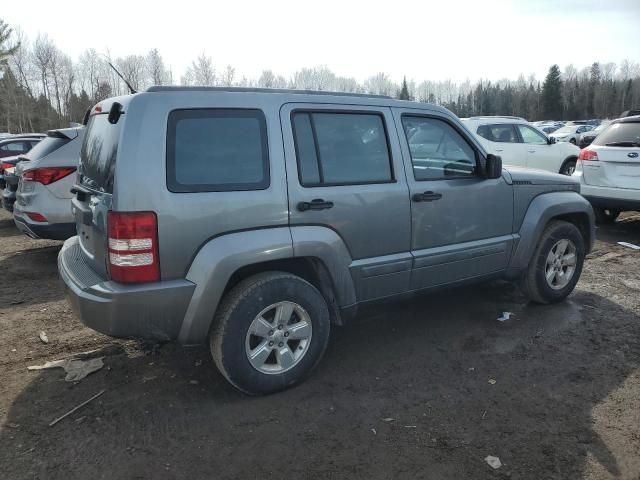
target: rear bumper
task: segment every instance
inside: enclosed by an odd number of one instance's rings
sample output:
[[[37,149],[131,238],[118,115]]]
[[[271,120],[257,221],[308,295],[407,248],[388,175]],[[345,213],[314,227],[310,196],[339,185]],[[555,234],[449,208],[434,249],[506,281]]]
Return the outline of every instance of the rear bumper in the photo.
[[[76,227],[75,223],[68,223],[56,224],[32,222],[25,217],[18,214],[16,209],[14,212],[14,221],[18,230],[32,238],[39,239],[64,240],[76,235]]]
[[[595,207],[623,210],[640,210],[640,189],[629,189],[606,187],[593,186],[585,184],[583,180],[581,184],[581,194]]]
[[[184,279],[136,285],[127,285],[114,282],[102,277],[89,266],[79,244],[77,237],[73,237],[65,242],[58,256],[58,269],[66,288],[71,305],[83,324],[99,332],[116,337],[130,337],[172,340],[177,338],[189,303],[196,285]]]

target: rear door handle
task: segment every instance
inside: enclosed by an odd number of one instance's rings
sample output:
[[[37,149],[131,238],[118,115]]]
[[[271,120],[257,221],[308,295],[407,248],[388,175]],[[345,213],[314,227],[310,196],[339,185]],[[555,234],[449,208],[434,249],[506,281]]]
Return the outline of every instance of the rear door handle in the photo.
[[[528,150],[528,153],[536,153],[536,150]]]
[[[297,206],[298,210],[302,212],[310,210],[320,210],[329,209],[333,207],[334,203],[330,201],[326,201],[322,199],[315,199],[310,202],[299,202]]]
[[[503,149],[495,149],[496,152],[502,152],[505,150]]]
[[[428,192],[421,193],[417,193],[412,196],[412,200],[415,202],[429,202],[441,199],[442,198],[442,194],[433,192],[434,191],[426,191]]]

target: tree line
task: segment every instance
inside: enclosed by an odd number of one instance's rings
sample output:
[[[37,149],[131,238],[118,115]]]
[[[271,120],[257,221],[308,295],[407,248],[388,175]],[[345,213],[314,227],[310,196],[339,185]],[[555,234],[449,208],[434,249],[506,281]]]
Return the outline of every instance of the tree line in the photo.
[[[81,122],[86,110],[102,99],[128,93],[128,88],[109,64],[113,64],[136,90],[140,91],[152,85],[167,85],[172,84],[302,89],[376,94],[443,105],[461,117],[480,115],[515,115],[529,120],[554,119],[616,118],[622,111],[640,106],[640,64],[625,59],[620,65],[596,62],[579,70],[571,64],[562,69],[557,65],[552,65],[545,79],[541,82],[533,75],[495,81],[483,80],[458,83],[450,81],[418,81],[404,79],[398,84],[386,73],[378,73],[360,81],[352,77],[338,76],[326,66],[302,68],[288,78],[266,69],[256,79],[239,75],[232,65],[218,66],[205,52],[194,59],[180,78],[176,78],[158,50],[153,49],[143,55],[134,54],[113,58],[110,53],[87,49],[76,60],[62,52],[48,36],[40,35],[31,41],[20,29],[13,29],[0,19],[0,130],[13,133],[41,131],[68,126],[69,122]]]

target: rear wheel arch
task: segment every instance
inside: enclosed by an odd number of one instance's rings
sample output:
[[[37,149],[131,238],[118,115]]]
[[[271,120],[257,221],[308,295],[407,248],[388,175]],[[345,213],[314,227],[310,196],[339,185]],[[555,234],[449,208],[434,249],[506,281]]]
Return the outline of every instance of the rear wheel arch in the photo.
[[[307,281],[320,291],[328,305],[332,324],[343,325],[343,320],[341,314],[335,286],[328,269],[322,260],[316,257],[293,257],[289,258],[263,262],[247,265],[239,268],[232,274],[227,283],[223,293],[223,297],[237,285],[242,281],[257,274],[272,271],[286,272],[297,276]]]

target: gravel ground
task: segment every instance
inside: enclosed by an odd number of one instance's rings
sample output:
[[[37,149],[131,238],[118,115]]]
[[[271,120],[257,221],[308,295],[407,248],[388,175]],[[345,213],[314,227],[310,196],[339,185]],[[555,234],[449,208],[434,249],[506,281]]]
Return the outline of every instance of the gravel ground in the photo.
[[[0,227],[0,479],[270,478],[471,479],[495,478],[546,479],[640,479],[640,252],[616,245],[621,240],[640,244],[640,215],[628,215],[613,226],[598,229],[598,241],[575,292],[564,303],[553,306],[527,305],[514,287],[501,281],[369,308],[346,328],[334,328],[326,356],[313,376],[299,387],[269,397],[249,398],[233,390],[216,371],[206,348],[182,348],[172,344],[153,346],[111,339],[83,327],[67,305],[55,266],[60,242],[34,241],[18,233],[8,213],[1,212]],[[116,343],[102,369],[78,382],[65,382],[62,369],[27,371],[27,367]],[[104,389],[106,393],[50,428],[48,423]],[[498,457],[503,465],[494,471],[484,460],[489,455]],[[495,320],[503,310],[514,314],[506,323]],[[49,344],[40,341],[39,331],[46,331]]]

